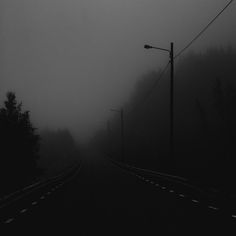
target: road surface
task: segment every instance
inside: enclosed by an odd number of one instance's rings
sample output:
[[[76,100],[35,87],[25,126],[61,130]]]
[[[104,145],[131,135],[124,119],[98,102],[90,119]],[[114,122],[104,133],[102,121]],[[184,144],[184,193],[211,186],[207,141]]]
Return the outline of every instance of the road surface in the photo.
[[[233,219],[230,215],[222,217],[221,212],[216,210],[207,208],[198,202],[190,201],[184,197],[184,193],[180,196],[168,189],[158,187],[154,184],[149,183],[114,165],[101,155],[90,152],[86,154],[82,161],[81,169],[73,180],[62,186],[55,191],[44,198],[32,200],[32,204],[23,206],[19,210],[19,215],[13,217],[0,229],[4,231],[15,231],[20,234],[25,235],[55,235],[59,233],[62,235],[115,235],[217,235],[235,235],[236,230],[236,219]]]

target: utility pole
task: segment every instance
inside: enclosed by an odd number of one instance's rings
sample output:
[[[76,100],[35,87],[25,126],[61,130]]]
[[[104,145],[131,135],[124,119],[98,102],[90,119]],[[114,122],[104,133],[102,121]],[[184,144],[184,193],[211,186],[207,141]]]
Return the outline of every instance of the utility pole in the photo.
[[[107,121],[107,138],[108,142],[107,140],[108,150],[108,152],[110,155],[112,150],[111,145],[111,132],[110,123],[111,122]]]
[[[155,49],[164,51],[169,52],[170,62],[171,67],[170,72],[170,158],[173,162],[173,164],[175,163],[174,150],[174,44],[175,43],[171,42],[170,47],[170,49],[163,48],[151,46],[146,44],[144,47],[146,49]]]
[[[125,162],[125,148],[124,144],[125,146],[124,133],[124,112],[123,107],[120,112],[121,118],[121,142],[122,142],[121,146],[122,150],[122,161]]]
[[[171,42],[170,57],[170,63],[171,67],[170,74],[170,157],[173,162],[175,161],[174,158],[175,158],[174,155],[174,44],[175,43]]]
[[[120,113],[121,131],[121,158],[124,163],[125,159],[125,141],[124,126],[124,112],[123,108],[119,110],[115,109],[111,109],[111,111]]]

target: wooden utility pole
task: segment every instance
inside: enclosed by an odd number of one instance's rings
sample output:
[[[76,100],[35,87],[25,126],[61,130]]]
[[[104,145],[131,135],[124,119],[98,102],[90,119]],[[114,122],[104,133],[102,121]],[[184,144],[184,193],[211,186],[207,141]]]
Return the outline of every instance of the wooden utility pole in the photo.
[[[111,111],[117,112],[120,113],[121,130],[121,161],[123,161],[124,163],[125,159],[125,141],[124,126],[124,112],[123,108],[119,110],[115,109],[111,109]]]
[[[111,142],[111,132],[110,123],[111,122],[107,121],[107,141],[108,149],[108,153],[111,154],[112,149],[111,145],[112,147]]]
[[[123,107],[120,112],[121,118],[121,143],[122,141],[121,146],[121,151],[122,153],[121,152],[122,158],[123,163],[125,160],[125,147],[124,132],[124,112]]]
[[[175,161],[174,158],[174,44],[175,43],[171,42],[170,49],[156,47],[146,44],[144,46],[145,49],[155,49],[164,51],[169,52],[171,68],[170,71],[170,158],[174,165]]]
[[[170,74],[170,157],[173,162],[174,160],[174,125],[174,44],[175,43],[171,42],[170,57],[170,63],[171,67]]]

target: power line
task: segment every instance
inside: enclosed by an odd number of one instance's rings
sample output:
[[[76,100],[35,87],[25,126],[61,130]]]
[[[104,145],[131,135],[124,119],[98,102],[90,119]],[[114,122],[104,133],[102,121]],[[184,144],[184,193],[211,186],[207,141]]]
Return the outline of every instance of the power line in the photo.
[[[187,49],[204,33],[214,22],[230,5],[234,0],[230,0],[232,1],[229,1],[223,9],[208,23],[194,38],[181,50],[175,55],[174,59],[176,59],[178,57]]]
[[[188,49],[204,32],[208,29],[221,14],[229,7],[234,0],[230,0],[222,10],[206,25],[191,41],[181,50],[174,56],[174,60],[175,59],[184,53],[184,51]],[[161,80],[169,66],[170,62],[169,61],[161,72],[158,78],[153,85],[145,95],[142,100],[142,101],[137,104],[134,109],[139,106],[142,102],[145,102],[147,98],[151,95],[154,89],[155,89],[159,82]]]
[[[163,77],[165,73],[169,66],[170,62],[168,62],[164,68],[159,75],[159,76],[155,81],[155,82],[145,95],[141,101],[139,101],[139,103],[133,108],[136,109],[139,105],[140,107],[140,104],[145,102],[152,93],[155,88],[156,88],[160,81]]]

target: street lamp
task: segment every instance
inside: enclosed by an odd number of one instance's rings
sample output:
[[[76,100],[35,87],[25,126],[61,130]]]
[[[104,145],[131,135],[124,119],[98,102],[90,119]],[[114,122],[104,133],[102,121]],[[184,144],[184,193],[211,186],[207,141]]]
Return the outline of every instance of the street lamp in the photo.
[[[147,49],[156,49],[169,52],[171,51],[168,49],[157,47],[151,46],[146,44],[145,46],[144,44],[144,48]]]
[[[170,62],[171,66],[170,75],[170,156],[173,161],[174,159],[174,44],[175,43],[171,42],[170,49],[168,49],[156,47],[149,45],[144,45],[144,48],[147,49],[155,49],[169,52]]]
[[[122,109],[110,109],[111,111],[120,113],[121,129],[121,154],[122,160],[124,163],[125,159],[125,149],[124,145],[125,147],[124,136],[124,110]]]

